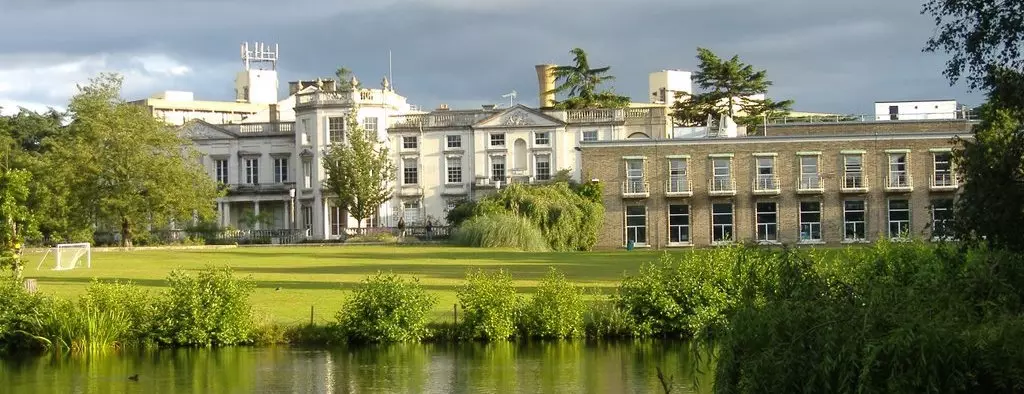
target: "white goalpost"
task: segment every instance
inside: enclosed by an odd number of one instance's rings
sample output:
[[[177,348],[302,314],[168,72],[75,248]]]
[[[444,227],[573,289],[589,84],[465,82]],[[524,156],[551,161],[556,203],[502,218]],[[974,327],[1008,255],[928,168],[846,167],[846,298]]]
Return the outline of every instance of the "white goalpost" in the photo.
[[[53,252],[56,260],[53,270],[68,270],[82,267],[91,268],[91,244],[87,243],[73,243],[69,244],[59,244],[55,247],[47,250],[37,266],[37,270],[41,267],[49,254]]]

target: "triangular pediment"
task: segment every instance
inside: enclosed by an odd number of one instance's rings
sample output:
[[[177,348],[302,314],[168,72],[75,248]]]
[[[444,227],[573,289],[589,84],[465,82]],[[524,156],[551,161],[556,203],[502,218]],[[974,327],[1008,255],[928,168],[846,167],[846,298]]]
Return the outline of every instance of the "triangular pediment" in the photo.
[[[562,126],[564,123],[559,120],[522,105],[518,105],[500,112],[477,123],[473,128],[504,128],[527,127],[553,127]]]
[[[194,140],[227,139],[237,137],[235,134],[225,129],[201,120],[192,120],[179,127],[179,133],[184,137]]]

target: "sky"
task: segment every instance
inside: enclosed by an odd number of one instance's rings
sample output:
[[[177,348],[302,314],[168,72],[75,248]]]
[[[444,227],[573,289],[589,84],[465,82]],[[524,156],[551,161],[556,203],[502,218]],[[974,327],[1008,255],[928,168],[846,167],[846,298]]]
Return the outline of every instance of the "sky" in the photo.
[[[453,108],[477,108],[482,104],[509,103],[502,95],[516,89],[520,104],[537,105],[536,63],[572,64],[569,50],[578,46],[588,52],[592,66],[610,66],[615,91],[645,102],[649,73],[664,69],[695,70],[697,47],[706,47],[723,57],[739,56],[741,60],[766,71],[773,83],[768,97],[795,100],[794,110],[861,114],[872,113],[874,101],[933,99],[955,99],[970,106],[980,104],[983,96],[960,83],[953,86],[940,74],[947,55],[923,53],[921,49],[934,30],[932,20],[921,14],[919,1],[865,0],[847,2],[803,0],[515,0],[19,0],[0,0],[0,106],[6,114],[21,106],[31,109],[63,108],[78,87],[101,72],[118,72],[125,77],[123,96],[132,101],[166,90],[193,91],[197,100],[233,100],[233,75],[242,68],[238,45],[255,41],[280,44],[279,69],[282,99],[289,81],[331,77],[340,65],[352,69],[363,84],[375,87],[388,71],[388,51],[392,53],[393,84],[397,91],[425,109],[444,103]]]

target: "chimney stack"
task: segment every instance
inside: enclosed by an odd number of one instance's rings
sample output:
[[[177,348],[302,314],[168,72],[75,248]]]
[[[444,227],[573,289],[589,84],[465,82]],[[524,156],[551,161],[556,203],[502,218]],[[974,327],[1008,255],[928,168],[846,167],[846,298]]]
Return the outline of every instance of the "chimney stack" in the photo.
[[[555,100],[555,95],[552,91],[555,87],[555,80],[554,69],[557,65],[549,64],[535,65],[537,74],[539,89],[539,106],[542,108],[548,108],[553,107]]]

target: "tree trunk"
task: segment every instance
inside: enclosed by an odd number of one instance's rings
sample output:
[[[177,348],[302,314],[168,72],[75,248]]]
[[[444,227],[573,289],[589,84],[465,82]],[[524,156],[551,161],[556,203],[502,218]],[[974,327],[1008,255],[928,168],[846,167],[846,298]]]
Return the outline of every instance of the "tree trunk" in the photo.
[[[126,217],[122,217],[121,230],[122,235],[122,239],[121,243],[123,247],[127,248],[131,248],[133,246],[132,241],[132,233],[131,224],[130,220]]]

